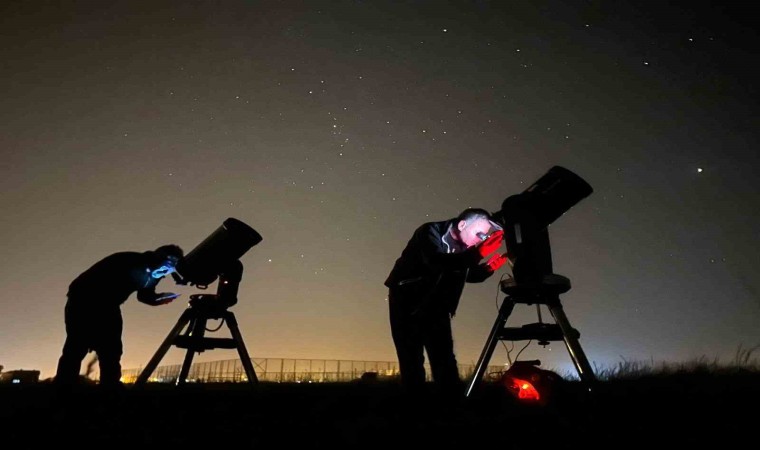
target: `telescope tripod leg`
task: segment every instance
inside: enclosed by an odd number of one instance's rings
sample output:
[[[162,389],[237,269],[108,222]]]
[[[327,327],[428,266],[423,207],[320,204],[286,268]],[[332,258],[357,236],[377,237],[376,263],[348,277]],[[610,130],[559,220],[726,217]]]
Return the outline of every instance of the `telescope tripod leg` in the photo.
[[[175,339],[188,323],[192,320],[193,312],[192,310],[188,308],[183,313],[176,324],[159,347],[157,351],[143,370],[138,377],[135,383],[137,385],[144,384],[155,370],[162,359],[173,344]]]
[[[490,333],[482,352],[477,363],[475,372],[472,377],[466,392],[466,397],[470,397],[474,390],[480,385],[483,376],[494,351],[496,345],[499,341],[500,332],[503,328],[507,320],[514,308],[515,303],[508,295],[504,300],[499,310],[499,313]]]
[[[235,317],[233,312],[227,311],[225,314],[225,320],[232,336],[234,338],[240,359],[245,371],[248,380],[251,384],[259,382],[252,364],[251,359],[246,348]]]
[[[180,373],[176,381],[176,385],[184,385],[190,370],[194,354],[204,350],[204,348],[202,344],[205,333],[205,329],[208,318],[201,312],[196,312],[187,330],[186,335],[189,335],[191,343],[197,339],[198,347],[193,346],[192,344],[188,345],[188,346]]]
[[[578,340],[578,334],[576,330],[571,327],[562,307],[558,300],[548,307],[555,321],[560,328],[562,332],[565,344],[578,373],[582,381],[587,384],[591,384],[597,380],[583,350],[582,349]]]

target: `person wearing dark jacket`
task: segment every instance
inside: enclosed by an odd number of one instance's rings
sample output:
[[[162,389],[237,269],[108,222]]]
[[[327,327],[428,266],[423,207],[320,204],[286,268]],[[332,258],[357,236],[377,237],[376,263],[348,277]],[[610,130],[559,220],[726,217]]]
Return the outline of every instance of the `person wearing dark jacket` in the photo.
[[[388,296],[391,333],[398,357],[401,382],[407,393],[416,396],[425,393],[426,374],[424,364],[426,351],[429,361],[433,382],[439,394],[446,396],[464,397],[464,389],[454,352],[451,321],[456,312],[465,283],[478,283],[487,279],[507,261],[506,254],[496,253],[485,262],[480,262],[503,244],[503,231],[491,218],[490,212],[477,208],[467,208],[455,218],[444,221],[426,223],[417,228],[384,283],[389,290]]]
[[[82,273],[69,285],[64,313],[66,336],[54,380],[57,385],[71,385],[78,382],[82,362],[88,351],[95,351],[100,369],[100,386],[121,386],[122,327],[121,305],[136,291],[138,301],[153,306],[167,304],[177,298],[177,294],[166,292],[156,294],[156,286],[165,276],[174,272],[176,264],[185,254],[179,246],[171,244],[159,247],[153,251],[137,252],[128,251],[115,253],[104,258]]]

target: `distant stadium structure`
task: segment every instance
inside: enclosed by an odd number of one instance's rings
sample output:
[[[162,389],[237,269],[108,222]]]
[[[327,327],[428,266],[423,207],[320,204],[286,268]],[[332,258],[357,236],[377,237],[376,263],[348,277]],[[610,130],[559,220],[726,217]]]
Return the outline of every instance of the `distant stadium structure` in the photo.
[[[273,358],[251,358],[257,376],[259,381],[274,382],[317,382],[335,382],[387,380],[399,376],[398,361],[371,361]],[[237,382],[248,382],[244,368],[239,358],[214,361],[192,363],[186,381],[202,383]],[[177,380],[182,366],[181,364],[159,366],[152,374],[148,382],[162,382],[171,383]],[[134,383],[142,371],[142,367],[122,370],[122,382],[127,383]],[[459,370],[463,379],[470,377],[474,371],[474,365],[460,365]],[[499,372],[505,369],[500,366],[488,366],[491,372]],[[430,377],[430,368],[426,367],[429,379]]]
[[[2,366],[0,366],[0,383],[7,384],[31,384],[39,382],[40,371],[36,370],[14,370],[2,372]]]

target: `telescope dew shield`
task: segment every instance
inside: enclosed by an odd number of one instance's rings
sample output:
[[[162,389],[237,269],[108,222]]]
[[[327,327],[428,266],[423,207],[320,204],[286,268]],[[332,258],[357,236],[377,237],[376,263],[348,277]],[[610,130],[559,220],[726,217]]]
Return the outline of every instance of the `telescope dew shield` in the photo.
[[[262,241],[262,236],[252,228],[240,220],[233,218],[228,218],[211,234],[177,263],[177,271],[184,280],[198,286],[207,286],[216,280],[220,272],[224,271],[227,266],[240,258],[251,248]]]
[[[583,179],[569,170],[559,166],[554,166],[521,194],[520,208],[533,216],[534,226],[543,228],[549,225],[584,198],[590,195],[593,191],[592,187]],[[504,210],[504,203],[501,209]]]
[[[593,192],[592,187],[583,179],[569,170],[559,166],[554,166],[522,193],[508,197],[503,201],[501,210],[494,214],[504,226],[506,243],[510,260],[514,262],[513,272],[517,281],[536,282],[544,275],[552,273],[551,253],[547,227],[581,200]]]

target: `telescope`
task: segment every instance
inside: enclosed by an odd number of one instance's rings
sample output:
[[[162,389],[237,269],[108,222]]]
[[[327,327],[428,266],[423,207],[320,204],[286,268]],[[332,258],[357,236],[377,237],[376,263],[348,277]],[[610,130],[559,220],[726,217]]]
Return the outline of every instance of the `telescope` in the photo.
[[[228,218],[204,240],[178,262],[172,277],[177,284],[195,286],[202,290],[215,281],[219,280],[216,294],[195,294],[190,296],[189,306],[182,315],[136,380],[137,385],[145,384],[171,346],[186,349],[186,354],[177,381],[178,385],[184,384],[189,374],[194,354],[216,348],[237,349],[247,380],[251,383],[258,382],[249,354],[242,337],[236,317],[228,308],[237,303],[237,294],[243,271],[243,264],[239,259],[251,248],[262,241],[262,236],[247,224],[235,218]],[[206,337],[207,328],[207,320],[220,319],[226,324],[232,337],[228,338]]]
[[[217,291],[217,300],[229,306],[236,304],[238,287],[242,277],[243,266],[239,260],[248,250],[262,241],[262,236],[247,224],[235,218],[228,218],[212,233],[177,263],[176,270],[172,275],[175,282],[181,285],[193,285],[203,290],[219,278],[219,283]]]
[[[592,187],[583,179],[569,170],[560,166],[554,166],[522,193],[507,197],[503,202],[499,211],[492,213],[492,219],[503,228],[508,257],[512,265],[513,275],[517,283],[540,283],[544,276],[552,274],[551,252],[548,233],[548,227],[568,210],[593,192]]]
[[[470,396],[481,382],[496,345],[500,341],[536,340],[541,345],[546,345],[551,341],[563,341],[582,380],[590,385],[595,382],[595,376],[579,342],[580,333],[570,325],[558,296],[570,290],[570,279],[553,272],[548,227],[580,201],[591,194],[593,190],[589,184],[573,172],[560,166],[554,166],[520,194],[509,196],[502,202],[501,209],[491,214],[493,220],[503,231],[513,278],[500,281],[500,289],[506,296],[499,309],[499,313],[488,337],[465,395]],[[517,304],[535,305],[538,315],[538,322],[516,327],[506,327],[507,320]],[[543,323],[540,306],[547,306],[556,324]]]

